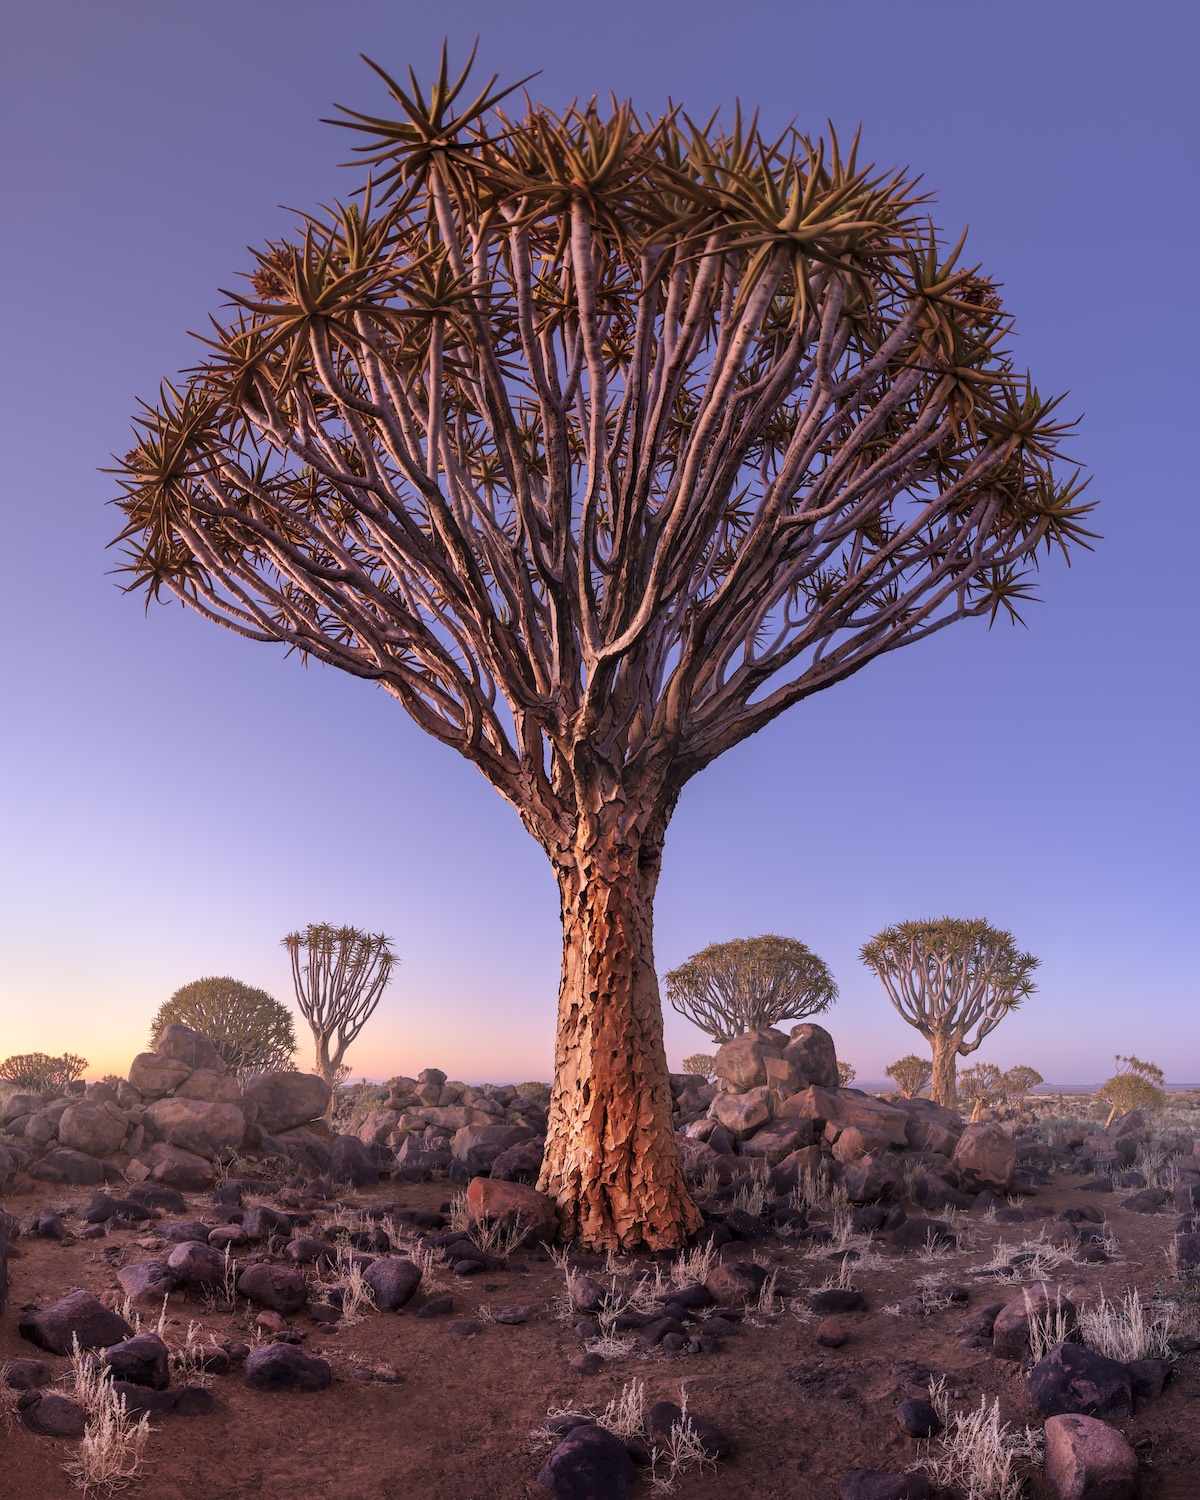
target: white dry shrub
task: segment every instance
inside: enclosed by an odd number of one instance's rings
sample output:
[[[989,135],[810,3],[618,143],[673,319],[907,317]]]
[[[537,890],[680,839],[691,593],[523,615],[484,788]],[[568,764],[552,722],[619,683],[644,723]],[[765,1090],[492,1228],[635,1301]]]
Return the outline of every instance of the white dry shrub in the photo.
[[[644,1382],[636,1378],[622,1386],[621,1392],[609,1402],[602,1412],[595,1418],[596,1423],[610,1431],[623,1442],[628,1442],[635,1438],[644,1436],[646,1403]]]
[[[1133,1360],[1169,1358],[1169,1340],[1172,1324],[1172,1308],[1144,1305],[1137,1288],[1127,1288],[1120,1303],[1107,1302],[1102,1290],[1097,1304],[1081,1311],[1079,1317],[1080,1333],[1086,1346],[1111,1359],[1126,1363]]]
[[[691,1469],[716,1469],[715,1459],[711,1458],[696,1432],[689,1415],[687,1391],[683,1389],[680,1396],[680,1419],[672,1424],[669,1437],[661,1449],[657,1444],[653,1447],[650,1479],[651,1493],[663,1495],[674,1493],[679,1476]]]
[[[170,1365],[185,1385],[198,1385],[206,1387],[212,1383],[213,1377],[205,1367],[206,1351],[200,1336],[201,1332],[200,1325],[194,1320],[189,1320],[184,1344],[170,1351]]]
[[[916,1467],[927,1471],[939,1486],[957,1491],[962,1500],[1019,1500],[1024,1488],[1025,1467],[1041,1462],[1042,1432],[1029,1426],[1011,1430],[1009,1423],[1000,1423],[998,1399],[989,1404],[984,1396],[977,1411],[952,1414],[942,1379],[930,1385],[930,1398],[945,1426],[936,1452],[919,1460]]]
[[[670,1276],[671,1284],[677,1287],[682,1288],[707,1281],[712,1272],[717,1260],[717,1254],[713,1245],[710,1244],[681,1251],[671,1266]]]
[[[337,1281],[342,1291],[341,1321],[349,1326],[361,1322],[366,1312],[375,1310],[374,1294],[363,1278],[363,1267],[340,1245],[337,1254]]]
[[[1071,1332],[1068,1316],[1061,1306],[1046,1309],[1044,1314],[1030,1316],[1028,1326],[1030,1357],[1036,1364],[1058,1345],[1069,1340]],[[1023,1293],[1027,1311],[1032,1312],[1032,1302],[1027,1288]]]
[[[135,1421],[128,1416],[124,1397],[113,1390],[106,1361],[93,1359],[80,1350],[77,1339],[73,1338],[71,1361],[75,1400],[85,1412],[85,1430],[76,1458],[63,1466],[83,1492],[94,1490],[109,1494],[125,1487],[136,1478],[143,1464],[150,1429],[148,1414]]]

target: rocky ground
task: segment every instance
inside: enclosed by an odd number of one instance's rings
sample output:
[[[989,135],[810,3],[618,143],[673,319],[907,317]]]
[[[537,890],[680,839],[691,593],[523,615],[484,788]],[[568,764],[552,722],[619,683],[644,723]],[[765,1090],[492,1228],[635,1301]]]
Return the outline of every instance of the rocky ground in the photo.
[[[999,1417],[1040,1433],[1053,1370],[1029,1381],[1023,1310],[1025,1290],[1058,1304],[1067,1319],[1136,1288],[1146,1302],[1180,1291],[1167,1256],[1183,1224],[1170,1189],[1138,1190],[1048,1161],[1017,1201],[984,1191],[968,1210],[929,1208],[905,1198],[903,1179],[874,1206],[849,1204],[842,1189],[773,1195],[759,1166],[703,1181],[710,1244],[676,1264],[670,1256],[602,1259],[543,1247],[507,1247],[476,1230],[484,1245],[446,1238],[467,1222],[460,1188],[442,1178],[351,1189],[297,1175],[290,1183],[245,1179],[178,1196],[143,1186],[139,1207],[88,1210],[99,1190],[131,1204],[130,1189],[41,1184],[5,1205],[15,1219],[8,1312],[0,1319],[0,1365],[7,1364],[0,1496],[53,1498],[76,1493],[64,1468],[79,1448],[78,1438],[39,1436],[37,1414],[49,1391],[72,1397],[71,1359],[45,1345],[99,1315],[87,1295],[65,1311],[52,1309],[80,1291],[132,1316],[139,1299],[142,1333],[159,1330],[171,1354],[163,1371],[152,1341],[122,1366],[166,1410],[154,1414],[136,1494],[148,1500],[337,1495],[338,1499],[508,1500],[551,1493],[547,1463],[573,1422],[643,1394],[645,1416],[657,1402],[678,1403],[720,1431],[706,1443],[723,1456],[676,1472],[676,1493],[701,1497],[836,1497],[847,1474],[865,1469],[900,1474],[943,1450],[901,1429],[939,1380],[943,1415],[999,1400]],[[1197,1343],[1178,1316],[1161,1395],[1154,1371],[1100,1371],[1086,1395],[1135,1453],[1137,1496],[1183,1500],[1200,1494]],[[658,1416],[658,1462],[646,1465],[650,1443],[623,1428],[634,1461],[631,1495],[660,1493],[669,1479],[669,1422]],[[226,1240],[243,1296],[199,1252]],[[1032,1498],[1058,1493],[1035,1462],[1017,1465]],[[354,1307],[362,1277],[394,1311]],[[163,1312],[149,1264],[177,1288]],[[125,1329],[100,1329],[94,1341],[110,1345]],[[621,1494],[619,1475],[611,1488],[557,1493]],[[272,1383],[311,1383],[313,1390],[270,1389]],[[1142,1167],[1162,1164],[1142,1141]]]

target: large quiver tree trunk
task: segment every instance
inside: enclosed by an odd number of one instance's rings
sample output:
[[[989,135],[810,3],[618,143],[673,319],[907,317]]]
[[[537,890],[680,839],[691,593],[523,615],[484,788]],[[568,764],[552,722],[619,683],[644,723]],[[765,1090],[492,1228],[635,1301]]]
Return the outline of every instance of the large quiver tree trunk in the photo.
[[[557,1200],[564,1234],[596,1248],[680,1247],[702,1222],[684,1183],[672,1121],[670,1088],[652,940],[654,895],[661,862],[661,842],[652,849],[621,841],[621,833],[607,829],[557,860],[563,932],[563,960],[558,1012],[554,1086],[540,1187]]]

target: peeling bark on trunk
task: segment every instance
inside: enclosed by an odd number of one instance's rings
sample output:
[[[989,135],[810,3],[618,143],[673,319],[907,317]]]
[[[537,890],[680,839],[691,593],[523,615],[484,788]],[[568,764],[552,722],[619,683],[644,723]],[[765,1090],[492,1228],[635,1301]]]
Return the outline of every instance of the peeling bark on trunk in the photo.
[[[652,941],[653,901],[662,853],[629,846],[613,834],[557,860],[563,928],[563,957],[558,1016],[554,1085],[540,1188],[557,1200],[564,1234],[597,1249],[679,1248],[703,1222],[684,1184],[672,1120],[669,1078]]]
[[[933,1102],[950,1109],[958,1109],[956,1061],[960,1039],[956,1036],[935,1033],[929,1038],[933,1056],[933,1068],[930,1091]]]

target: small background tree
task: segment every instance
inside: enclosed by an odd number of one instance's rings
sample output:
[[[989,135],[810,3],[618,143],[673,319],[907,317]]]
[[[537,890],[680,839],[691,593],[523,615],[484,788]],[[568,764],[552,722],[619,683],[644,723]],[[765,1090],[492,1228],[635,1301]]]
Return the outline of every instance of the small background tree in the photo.
[[[350,1071],[344,1064],[345,1054],[375,1010],[398,960],[384,934],[369,934],[349,926],[335,927],[330,924],[311,924],[302,932],[293,932],[282,940],[290,955],[298,1008],[312,1030],[315,1047],[315,1069],[334,1092]]]
[[[1024,1108],[1027,1097],[1031,1090],[1044,1082],[1042,1075],[1029,1065],[1016,1065],[1003,1073],[1003,1088],[1006,1101],[1011,1107],[1019,1111]]]
[[[1040,960],[1018,950],[1010,932],[993,928],[983,919],[945,919],[902,923],[880,932],[861,948],[861,960],[877,974],[895,1008],[932,1046],[931,1098],[947,1108],[957,1107],[956,1058],[972,1053],[1009,1012],[1037,988],[1031,977]]]
[[[181,987],[159,1008],[151,1024],[150,1045],[153,1049],[166,1027],[172,1024],[186,1025],[208,1039],[227,1065],[243,1083],[256,1073],[289,1067],[297,1045],[292,1014],[270,994],[227,976],[202,978]]]
[[[1157,1065],[1131,1056],[1126,1057],[1118,1054],[1115,1058],[1117,1072],[1099,1088],[1098,1096],[1111,1106],[1104,1128],[1111,1125],[1118,1114],[1125,1114],[1134,1109],[1159,1109],[1165,1104],[1164,1073]]]
[[[706,1053],[696,1053],[684,1058],[682,1062],[683,1070],[685,1074],[703,1077],[710,1080],[715,1074],[715,1055]]]
[[[856,1077],[856,1070],[853,1065],[843,1061],[838,1060],[839,1086],[844,1087],[848,1086]]]
[[[0,1066],[0,1081],[10,1082],[21,1088],[38,1092],[49,1090],[62,1090],[80,1077],[88,1067],[88,1059],[68,1053],[56,1057],[36,1052],[10,1056]]]
[[[906,1098],[916,1098],[924,1089],[928,1088],[932,1074],[932,1065],[930,1061],[915,1054],[909,1054],[888,1065],[885,1070],[887,1076],[893,1080],[902,1096]]]
[[[971,1106],[971,1121],[980,1119],[985,1108],[994,1108],[1004,1092],[1004,1081],[1002,1072],[996,1065],[988,1063],[978,1063],[971,1067],[964,1069],[957,1079],[958,1094],[963,1101]]]
[[[667,998],[672,1007],[720,1044],[749,1031],[772,1027],[784,1019],[797,1019],[826,1011],[837,999],[837,988],[827,964],[798,940],[771,934],[710,945],[666,975]]]

